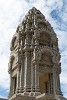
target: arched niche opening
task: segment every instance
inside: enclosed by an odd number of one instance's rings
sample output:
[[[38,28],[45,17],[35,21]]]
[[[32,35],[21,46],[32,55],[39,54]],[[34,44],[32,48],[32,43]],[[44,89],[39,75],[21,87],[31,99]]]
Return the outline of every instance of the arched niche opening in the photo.
[[[15,56],[11,56],[10,61],[10,65],[11,69],[14,69],[15,65]]]
[[[42,52],[41,56],[41,60],[47,63],[50,62],[52,65],[52,57],[49,51],[46,50]]]
[[[37,13],[37,18],[38,20],[42,20],[42,16],[38,14]]]
[[[13,37],[11,44],[11,48],[9,49],[14,50],[16,48],[17,44],[17,37],[15,37],[17,36]]]
[[[39,21],[38,26],[39,29],[47,29],[47,25],[45,24],[41,18],[42,17],[39,17]]]
[[[42,72],[44,73],[39,73],[39,88],[41,93],[52,94],[53,92],[53,73],[46,73]]]
[[[46,32],[41,32],[40,34],[39,45],[43,45],[50,46],[51,42],[51,38],[50,34],[49,34]]]

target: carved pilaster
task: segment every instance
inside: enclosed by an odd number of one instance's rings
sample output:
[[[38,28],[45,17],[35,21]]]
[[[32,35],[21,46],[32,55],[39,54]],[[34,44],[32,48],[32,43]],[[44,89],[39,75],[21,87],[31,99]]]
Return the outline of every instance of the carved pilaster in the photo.
[[[20,79],[20,92],[23,92],[24,86],[24,58],[25,60],[23,53],[22,55],[21,62],[21,66]]]
[[[39,66],[35,65],[35,91],[38,92],[39,92]]]
[[[49,75],[50,77],[50,78],[49,82],[50,80],[49,84],[50,82],[49,89],[49,93],[52,94],[53,94],[53,74],[51,72]]]
[[[35,91],[33,89],[33,87],[34,89],[33,84],[34,73],[33,69],[34,71],[34,67],[32,62],[33,58],[33,52],[31,52],[31,92]]]
[[[24,85],[24,92],[30,92],[31,90],[31,63],[30,56],[30,52],[25,52],[25,70],[24,83],[25,87]]]
[[[56,67],[55,69],[56,65],[53,65],[53,92],[55,96],[56,94]]]
[[[59,72],[56,72],[56,92],[59,96],[61,94],[62,95],[60,84],[60,81]]]
[[[18,66],[17,71],[17,79],[16,83],[17,81],[16,86],[16,92],[18,93],[20,89],[20,68]]]
[[[60,83],[59,72],[57,68],[57,65],[55,64],[54,63],[53,70],[53,84],[54,90],[54,94],[62,95],[61,88],[60,87]],[[58,66],[58,67],[59,67],[60,66]]]
[[[11,72],[10,75],[10,91],[9,96],[10,98],[13,94],[13,80]]]

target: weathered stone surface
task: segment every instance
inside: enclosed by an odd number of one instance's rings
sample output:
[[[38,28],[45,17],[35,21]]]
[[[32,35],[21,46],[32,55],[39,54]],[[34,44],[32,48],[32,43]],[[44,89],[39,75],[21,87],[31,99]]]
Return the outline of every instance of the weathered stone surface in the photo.
[[[10,75],[10,87],[9,100],[66,100],[62,95],[62,94],[60,86],[60,80],[59,76],[61,72],[60,61],[60,55],[58,47],[58,40],[56,35],[53,29],[48,21],[47,22],[43,14],[38,10],[34,7],[28,12],[28,13],[25,17],[25,18],[22,22],[18,27],[15,34],[13,36],[11,43],[11,47],[10,49],[11,51],[9,63],[9,67],[8,71]]]

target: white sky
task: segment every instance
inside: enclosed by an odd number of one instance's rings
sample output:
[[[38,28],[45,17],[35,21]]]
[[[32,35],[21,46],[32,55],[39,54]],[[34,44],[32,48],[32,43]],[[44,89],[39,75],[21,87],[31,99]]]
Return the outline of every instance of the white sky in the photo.
[[[16,29],[18,25],[22,20],[24,16],[28,11],[28,10],[34,6],[38,9],[45,15],[46,19],[50,22],[54,29],[58,37],[59,41],[59,45],[61,56],[61,68],[62,66],[61,81],[62,91],[65,97],[67,97],[67,0],[0,0],[0,89],[2,90],[6,89],[6,93],[9,89],[9,80],[8,69],[8,65],[10,52],[9,48],[10,50],[10,45],[11,39],[16,30]],[[2,93],[1,95],[0,93],[0,97],[3,97]],[[1,94],[1,90],[0,92]]]

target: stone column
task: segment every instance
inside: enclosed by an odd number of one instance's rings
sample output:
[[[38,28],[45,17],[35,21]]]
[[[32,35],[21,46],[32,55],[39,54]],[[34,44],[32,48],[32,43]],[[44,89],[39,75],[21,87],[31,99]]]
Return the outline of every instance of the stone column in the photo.
[[[31,92],[33,92],[33,66],[32,59],[33,53],[31,51]]]
[[[13,80],[13,93],[14,95],[17,91],[18,92],[19,89],[17,89],[17,75],[16,75],[12,78]]]
[[[58,85],[59,91],[61,91],[60,88],[60,78],[58,73]]]
[[[18,66],[17,71],[17,82],[16,91],[18,94],[20,87],[20,68]]]
[[[35,90],[35,68],[32,61],[33,59],[33,52],[31,52],[31,92],[34,92]]]
[[[39,92],[39,74],[38,76],[39,72],[38,74],[39,68],[39,66],[35,65],[35,92]]]
[[[31,92],[34,92],[35,90],[35,68],[36,67],[32,66],[31,73]]]
[[[24,86],[24,59],[25,59],[23,54],[20,56],[22,56],[21,59],[21,65],[20,78],[20,92],[23,92]],[[21,52],[22,52],[22,51],[21,50]]]
[[[56,65],[54,65],[53,68],[53,92],[55,96],[56,94]]]
[[[52,94],[53,94],[53,73],[50,73],[50,81],[49,79],[50,83],[49,88],[49,93]]]
[[[13,77],[13,94],[15,94],[15,91],[16,93],[14,86],[15,88],[15,82]]]
[[[10,75],[10,91],[9,96],[10,98],[13,94],[13,80],[11,72]]]
[[[56,92],[57,94],[61,94],[62,96],[60,85],[60,81],[59,72],[56,72]]]
[[[25,55],[25,67],[24,65],[25,69],[24,82],[24,86],[25,84],[24,88],[24,92],[30,92],[31,90],[31,65],[30,52],[27,52],[26,50]]]

